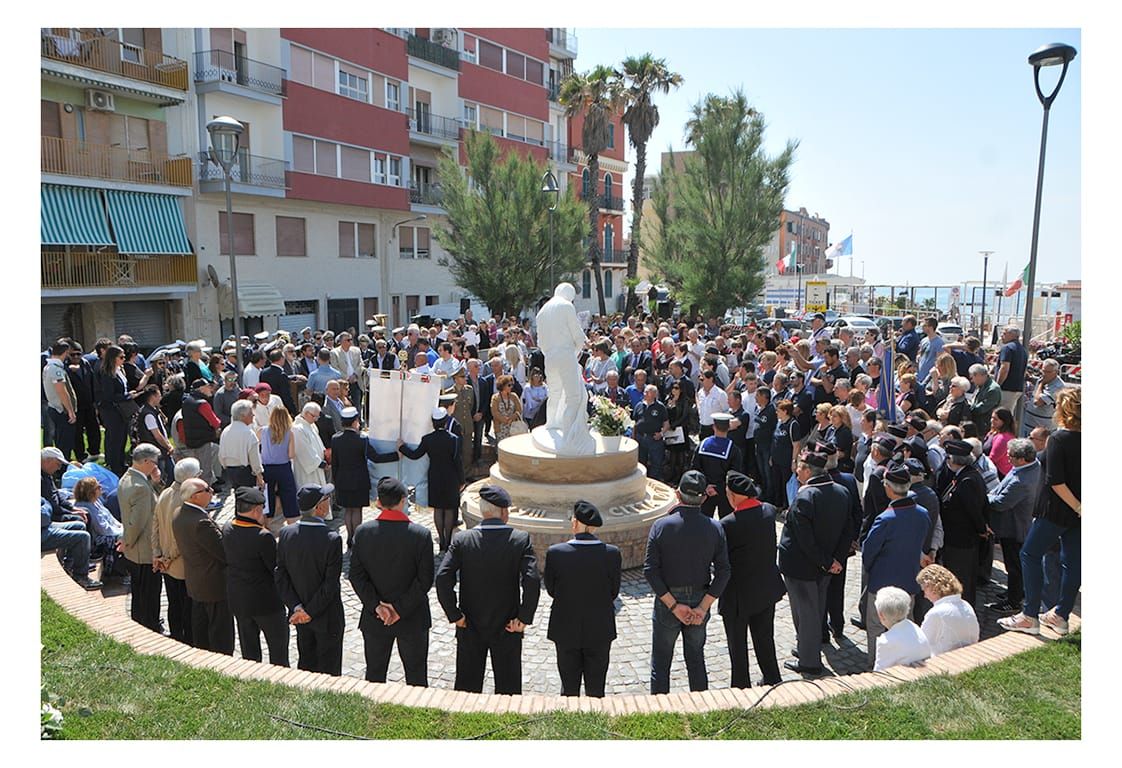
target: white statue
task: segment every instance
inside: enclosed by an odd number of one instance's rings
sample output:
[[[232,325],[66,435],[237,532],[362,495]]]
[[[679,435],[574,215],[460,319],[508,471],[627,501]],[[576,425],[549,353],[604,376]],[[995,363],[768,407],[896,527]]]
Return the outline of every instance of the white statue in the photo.
[[[587,418],[588,397],[578,359],[586,340],[573,303],[576,296],[575,288],[569,283],[563,282],[556,286],[554,295],[537,314],[537,339],[545,359],[545,373],[549,389],[546,425],[534,430],[533,441],[542,448],[560,455],[589,455],[595,453],[595,441],[589,430]]]

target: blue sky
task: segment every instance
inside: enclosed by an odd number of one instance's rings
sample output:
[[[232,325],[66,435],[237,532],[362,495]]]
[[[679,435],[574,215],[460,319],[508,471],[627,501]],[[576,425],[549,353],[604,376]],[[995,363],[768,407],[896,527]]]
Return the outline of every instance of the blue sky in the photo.
[[[1007,260],[1011,280],[1028,263],[1042,112],[1026,56],[1042,44],[1059,41],[1081,48],[1079,29],[893,30],[850,29],[579,29],[578,70],[651,51],[684,77],[683,87],[657,101],[662,119],[649,144],[648,168],[657,168],[659,152],[684,148],[683,128],[691,106],[707,93],[727,94],[739,86],[766,118],[768,150],[776,153],[790,137],[799,141],[786,207],[805,207],[829,220],[833,242],[854,233],[854,273],[876,282],[953,283],[982,277],[981,249],[992,250],[989,279],[1000,278]],[[1051,112],[1038,260],[1038,281],[1080,278],[1080,57],[1075,58]],[[1046,92],[1059,68],[1041,73]],[[848,257],[840,267],[848,275]]]

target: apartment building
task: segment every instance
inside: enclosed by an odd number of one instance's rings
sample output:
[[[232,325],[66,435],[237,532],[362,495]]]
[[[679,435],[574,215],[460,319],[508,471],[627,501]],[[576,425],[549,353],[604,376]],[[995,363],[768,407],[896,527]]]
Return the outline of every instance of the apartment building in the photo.
[[[523,152],[551,165],[564,191],[586,171],[579,163],[579,120],[569,121],[557,101],[558,84],[572,70],[578,42],[571,30],[487,28],[331,29],[96,29],[42,29],[43,193],[42,315],[44,340],[65,333],[85,341],[130,330],[143,346],[176,337],[217,339],[233,331],[224,175],[209,158],[208,122],[219,115],[231,115],[245,126],[231,175],[233,245],[238,267],[238,303],[245,333],[281,328],[362,326],[364,320],[381,312],[396,326],[433,305],[456,302],[465,296],[438,261],[444,255],[432,232],[445,216],[437,167],[440,153],[450,150],[463,162],[464,129],[487,130],[508,150]],[[622,178],[626,168],[622,125],[616,120],[613,146],[601,157],[605,266],[627,261],[622,251]],[[607,269],[604,292],[613,300],[622,288],[622,270]],[[586,270],[582,309],[594,307],[591,274]]]

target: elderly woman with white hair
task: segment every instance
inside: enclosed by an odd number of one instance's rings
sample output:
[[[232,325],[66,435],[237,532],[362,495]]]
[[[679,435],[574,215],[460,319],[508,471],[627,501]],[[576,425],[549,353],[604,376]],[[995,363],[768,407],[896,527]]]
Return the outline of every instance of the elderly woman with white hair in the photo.
[[[893,666],[914,664],[931,657],[932,653],[931,647],[921,628],[908,618],[911,608],[911,597],[902,589],[890,585],[877,591],[875,599],[875,607],[879,620],[888,630],[876,639],[876,660],[873,671],[881,671]]]
[[[172,531],[172,518],[181,506],[180,487],[185,480],[202,477],[202,470],[198,458],[183,458],[174,465],[174,481],[162,491],[155,506],[151,534],[153,564],[157,571],[162,573],[168,601],[168,623],[172,638],[186,644],[191,644],[192,638],[191,626],[193,605],[186,588],[184,563]]]
[[[321,406],[314,402],[308,402],[303,408],[299,416],[293,420],[292,429],[295,440],[295,456],[292,465],[297,488],[310,484],[321,485],[326,484],[325,469],[327,465],[325,458],[325,448],[317,426],[317,421],[321,414]]]

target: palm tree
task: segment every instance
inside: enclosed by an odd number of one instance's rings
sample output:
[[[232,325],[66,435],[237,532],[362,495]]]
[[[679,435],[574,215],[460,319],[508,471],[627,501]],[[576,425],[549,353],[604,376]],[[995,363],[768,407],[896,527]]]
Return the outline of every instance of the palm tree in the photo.
[[[619,73],[609,67],[599,65],[587,73],[573,73],[561,83],[558,100],[565,108],[566,117],[572,118],[583,113],[581,148],[584,154],[590,182],[586,195],[589,211],[590,239],[588,251],[590,265],[594,275],[600,316],[607,316],[601,269],[601,254],[599,221],[600,207],[599,154],[609,145],[611,118],[621,105],[622,87]]]
[[[648,52],[639,57],[629,57],[623,61],[623,76],[626,80],[626,87],[623,93],[626,107],[622,118],[628,129],[629,140],[636,151],[635,175],[633,182],[631,238],[627,264],[627,276],[628,292],[624,316],[629,316],[638,308],[638,299],[635,292],[638,265],[642,212],[642,193],[645,173],[647,144],[653,131],[659,122],[659,113],[651,98],[656,93],[667,94],[672,87],[677,88],[682,82],[682,75],[668,70],[664,59],[656,59]]]

